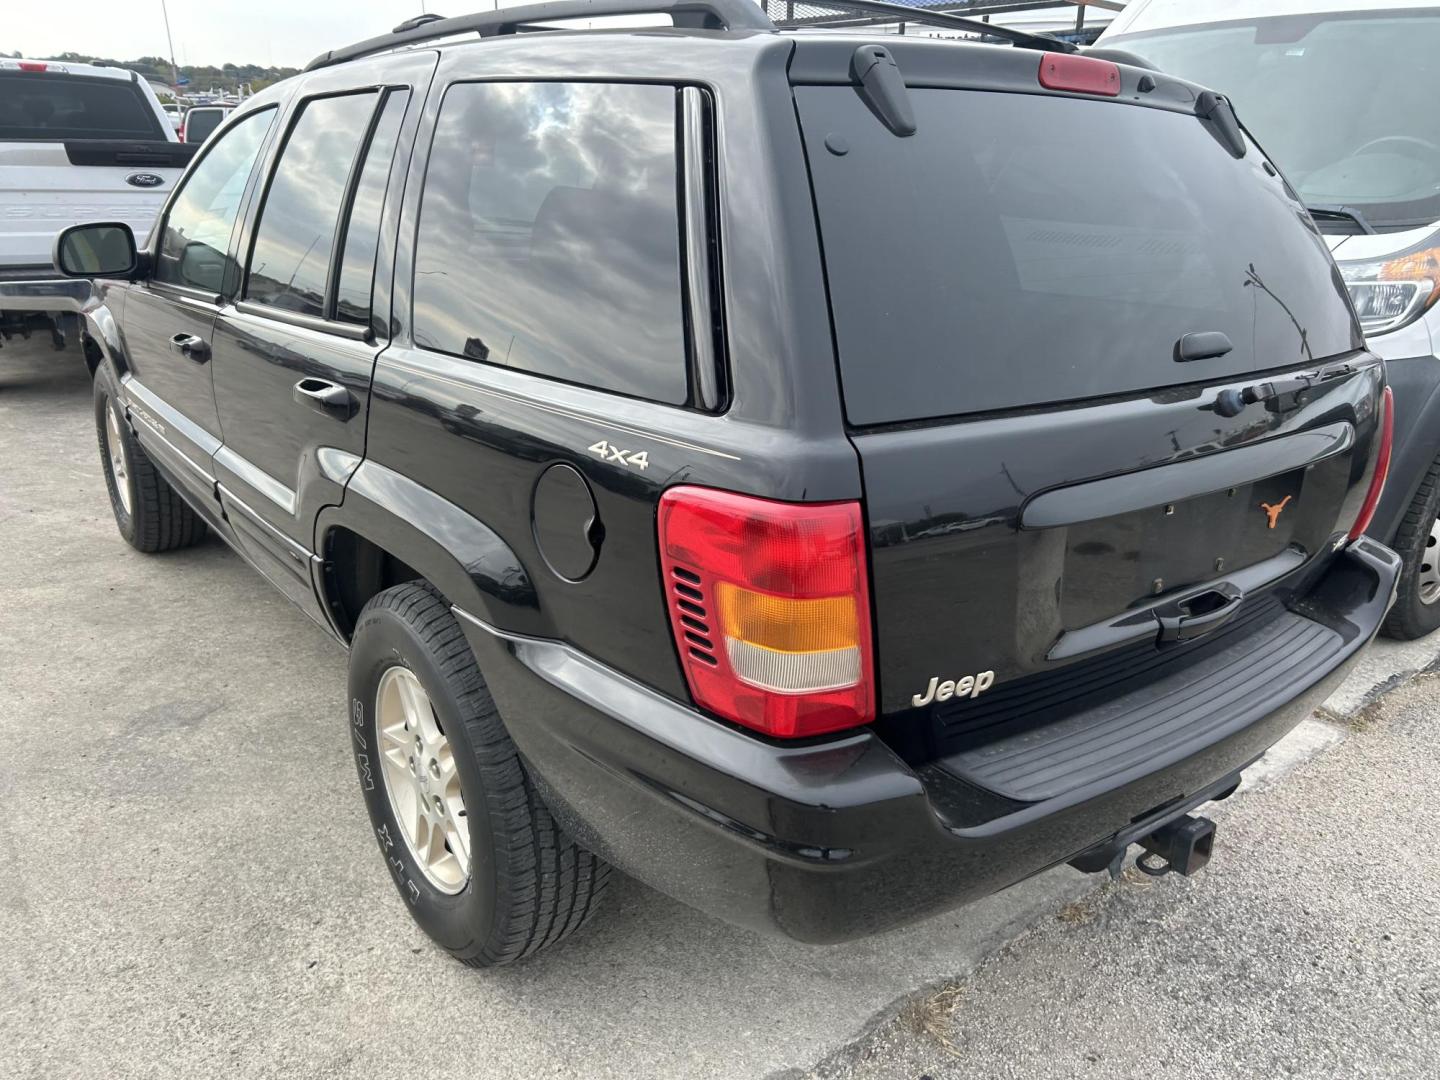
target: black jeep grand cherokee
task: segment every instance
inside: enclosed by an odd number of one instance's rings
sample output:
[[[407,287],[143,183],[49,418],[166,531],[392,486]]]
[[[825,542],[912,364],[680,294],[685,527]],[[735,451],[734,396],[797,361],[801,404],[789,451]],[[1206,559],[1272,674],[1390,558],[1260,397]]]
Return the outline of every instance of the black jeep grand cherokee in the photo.
[[[99,435],[119,531],[142,552],[180,548],[213,529],[350,649],[348,736],[378,843],[417,922],[449,952],[476,966],[510,961],[560,939],[591,915],[611,864],[692,905],[739,924],[817,943],[864,935],[986,895],[1061,862],[1112,869],[1135,842],[1152,870],[1195,870],[1209,854],[1209,824],[1187,812],[1217,797],[1333,688],[1386,614],[1399,568],[1393,553],[1361,536],[1384,479],[1391,421],[1382,365],[1368,353],[1327,250],[1295,196],[1218,96],[1162,74],[1065,51],[937,41],[780,34],[745,0],[618,0],[524,8],[415,25],[327,56],[236,110],[180,182],[146,251],[119,225],[79,226],[56,243],[62,270],[99,279],[87,318]],[[675,29],[528,33],[536,20],[639,10],[671,13]]]

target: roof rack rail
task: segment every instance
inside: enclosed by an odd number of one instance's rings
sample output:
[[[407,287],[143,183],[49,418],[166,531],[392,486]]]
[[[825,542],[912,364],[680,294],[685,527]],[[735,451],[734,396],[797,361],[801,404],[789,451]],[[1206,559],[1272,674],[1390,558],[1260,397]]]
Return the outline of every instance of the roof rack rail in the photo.
[[[921,23],[963,30],[1005,39],[1019,47],[1048,51],[1071,53],[1079,51],[1076,45],[1047,35],[1028,32],[963,16],[877,0],[806,0],[807,4],[844,11],[892,16],[899,22]]]
[[[757,5],[749,0],[557,0],[449,18],[416,18],[400,24],[395,31],[321,54],[303,69],[310,71],[411,44],[467,33],[476,33],[481,37],[501,36],[540,28],[526,25],[549,21],[649,14],[669,14],[677,26],[690,28],[775,31],[774,24]]]

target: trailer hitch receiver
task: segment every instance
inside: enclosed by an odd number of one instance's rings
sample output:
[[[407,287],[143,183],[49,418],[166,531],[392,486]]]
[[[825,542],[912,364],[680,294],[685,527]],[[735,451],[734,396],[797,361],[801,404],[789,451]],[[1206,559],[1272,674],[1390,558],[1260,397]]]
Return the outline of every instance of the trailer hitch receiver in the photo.
[[[1135,864],[1143,873],[1158,877],[1173,871],[1188,877],[1206,866],[1212,854],[1215,831],[1215,823],[1206,817],[1186,815],[1169,822],[1137,842],[1146,850]]]

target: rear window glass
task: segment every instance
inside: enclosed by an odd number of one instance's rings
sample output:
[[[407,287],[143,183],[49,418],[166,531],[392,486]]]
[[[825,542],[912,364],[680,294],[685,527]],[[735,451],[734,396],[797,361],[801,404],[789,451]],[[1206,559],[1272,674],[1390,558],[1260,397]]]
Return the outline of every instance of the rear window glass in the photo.
[[[0,72],[0,141],[53,141],[95,139],[167,139],[159,119],[139,88],[131,82],[107,78],[88,78],[36,72]]]
[[[795,90],[811,161],[849,420],[861,425],[1006,409],[1152,389],[1300,363],[1358,347],[1352,316],[1322,241],[1279,180],[1265,174],[1256,149],[1237,161],[1193,115],[1119,104],[1047,96],[934,89],[911,90],[919,130],[907,139],[893,136],[849,88],[800,87]],[[1185,333],[1224,332],[1234,348],[1224,357],[1178,364],[1175,345]]]
[[[682,403],[688,398],[687,358],[681,293],[674,87],[656,85],[498,82],[454,85],[448,90],[438,119],[425,184],[415,252],[414,335],[418,345],[467,358],[661,402]]]

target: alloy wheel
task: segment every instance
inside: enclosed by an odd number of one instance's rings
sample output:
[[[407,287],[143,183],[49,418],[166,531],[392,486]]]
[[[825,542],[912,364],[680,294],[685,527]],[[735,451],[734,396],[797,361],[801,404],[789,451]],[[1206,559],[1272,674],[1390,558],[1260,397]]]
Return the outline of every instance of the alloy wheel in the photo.
[[[115,407],[107,404],[106,413],[106,451],[114,481],[123,510],[128,516],[131,512],[132,506],[131,481],[126,454],[125,445]]]
[[[440,891],[452,895],[461,891],[470,878],[470,846],[469,827],[452,747],[439,723],[430,699],[417,677],[407,667],[393,666],[382,675],[377,692],[376,714],[383,779],[391,807],[409,851],[429,882]]]

